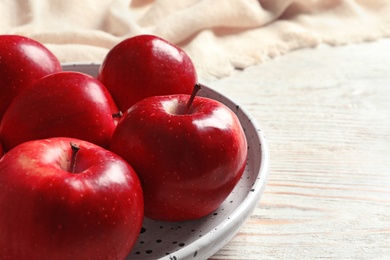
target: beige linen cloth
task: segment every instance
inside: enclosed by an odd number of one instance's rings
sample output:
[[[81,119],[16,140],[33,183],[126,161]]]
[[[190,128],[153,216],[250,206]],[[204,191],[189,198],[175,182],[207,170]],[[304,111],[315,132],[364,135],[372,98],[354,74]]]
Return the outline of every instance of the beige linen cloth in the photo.
[[[61,62],[78,62],[101,63],[109,49],[125,38],[140,34],[154,34],[182,47],[194,61],[200,77],[226,77],[235,69],[242,69],[298,48],[314,47],[322,43],[336,45],[375,40],[390,36],[390,0],[215,0],[42,0],[2,0],[0,4],[0,34],[18,34],[30,37],[43,43],[57,55]]]

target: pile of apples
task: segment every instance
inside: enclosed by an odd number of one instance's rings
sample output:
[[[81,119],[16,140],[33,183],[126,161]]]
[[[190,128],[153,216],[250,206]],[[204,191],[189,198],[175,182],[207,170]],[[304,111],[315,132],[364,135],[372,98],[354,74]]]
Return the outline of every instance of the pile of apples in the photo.
[[[0,258],[5,259],[123,259],[129,254],[139,235],[144,217],[165,221],[185,221],[200,218],[214,211],[226,198],[237,184],[245,168],[247,155],[247,141],[237,116],[223,104],[215,100],[195,96],[200,87],[192,61],[182,49],[160,38],[150,35],[141,35],[125,39],[110,50],[101,65],[96,78],[77,71],[63,71],[60,62],[45,46],[30,38],[14,35],[0,35],[0,148]]]

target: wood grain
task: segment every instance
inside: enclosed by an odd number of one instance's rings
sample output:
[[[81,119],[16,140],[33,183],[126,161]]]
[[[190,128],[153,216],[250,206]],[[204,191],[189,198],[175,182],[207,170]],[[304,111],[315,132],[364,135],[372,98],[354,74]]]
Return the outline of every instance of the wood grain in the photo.
[[[230,97],[243,106],[257,119],[269,143],[271,163],[269,180],[264,193],[257,207],[235,237],[210,259],[314,259],[318,258],[339,259],[390,259],[390,39],[341,47],[322,46],[312,49],[297,51],[237,73],[231,77],[219,80],[205,80],[207,84]]]

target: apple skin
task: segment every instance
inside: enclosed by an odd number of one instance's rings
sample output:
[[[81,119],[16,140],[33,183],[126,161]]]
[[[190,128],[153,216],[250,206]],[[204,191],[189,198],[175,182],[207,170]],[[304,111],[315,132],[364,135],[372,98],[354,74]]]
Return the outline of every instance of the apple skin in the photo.
[[[108,148],[111,137],[119,118],[113,118],[113,114],[117,113],[118,109],[107,89],[96,79],[83,73],[69,71],[67,72],[63,71],[46,76],[37,81],[30,87],[26,89],[16,97],[7,110],[3,117],[0,127],[0,135],[4,150],[7,151],[19,144],[26,141],[54,137],[72,137],[88,141],[94,143],[103,147]]]
[[[165,221],[181,221],[197,219],[214,211],[226,198],[230,194],[242,175],[246,165],[247,151],[247,141],[237,116],[228,108],[220,102],[202,97],[195,97],[188,113],[184,112],[189,95],[181,95],[153,96],[140,101],[133,106],[124,114],[113,135],[110,150],[122,157],[135,169],[143,186],[145,202],[145,217]]]
[[[0,119],[1,119],[5,111],[14,98],[24,89],[40,78],[49,74],[63,70],[62,69],[61,64],[55,55],[42,44],[30,38],[17,35],[0,35]]]
[[[124,259],[129,253],[139,235],[143,219],[143,196],[141,186],[138,178],[131,166],[115,154],[91,143],[71,138],[52,138],[41,140],[36,140],[24,143],[16,147],[4,155],[0,162],[0,251],[1,259],[27,259],[31,260],[56,259]],[[74,173],[70,172],[72,152],[70,141],[80,148],[74,161]]]
[[[97,78],[105,85],[113,97],[119,109],[124,112],[138,101],[147,97],[158,95],[181,94],[191,94],[194,84],[198,82],[195,68],[189,56],[180,48],[156,36],[150,35],[138,35],[124,40],[115,46],[109,51],[99,69]]]

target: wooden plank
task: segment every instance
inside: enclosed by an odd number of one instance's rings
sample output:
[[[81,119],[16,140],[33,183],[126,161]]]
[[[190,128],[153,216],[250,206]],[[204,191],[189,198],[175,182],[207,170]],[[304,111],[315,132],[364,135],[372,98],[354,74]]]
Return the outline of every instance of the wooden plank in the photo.
[[[219,80],[207,80],[207,84],[237,101],[257,119],[269,143],[271,162],[269,180],[263,196],[254,212],[234,238],[210,259],[311,259],[315,258],[352,259],[385,259],[390,257],[390,39],[335,48],[326,46],[295,52],[237,73],[231,77]]]

